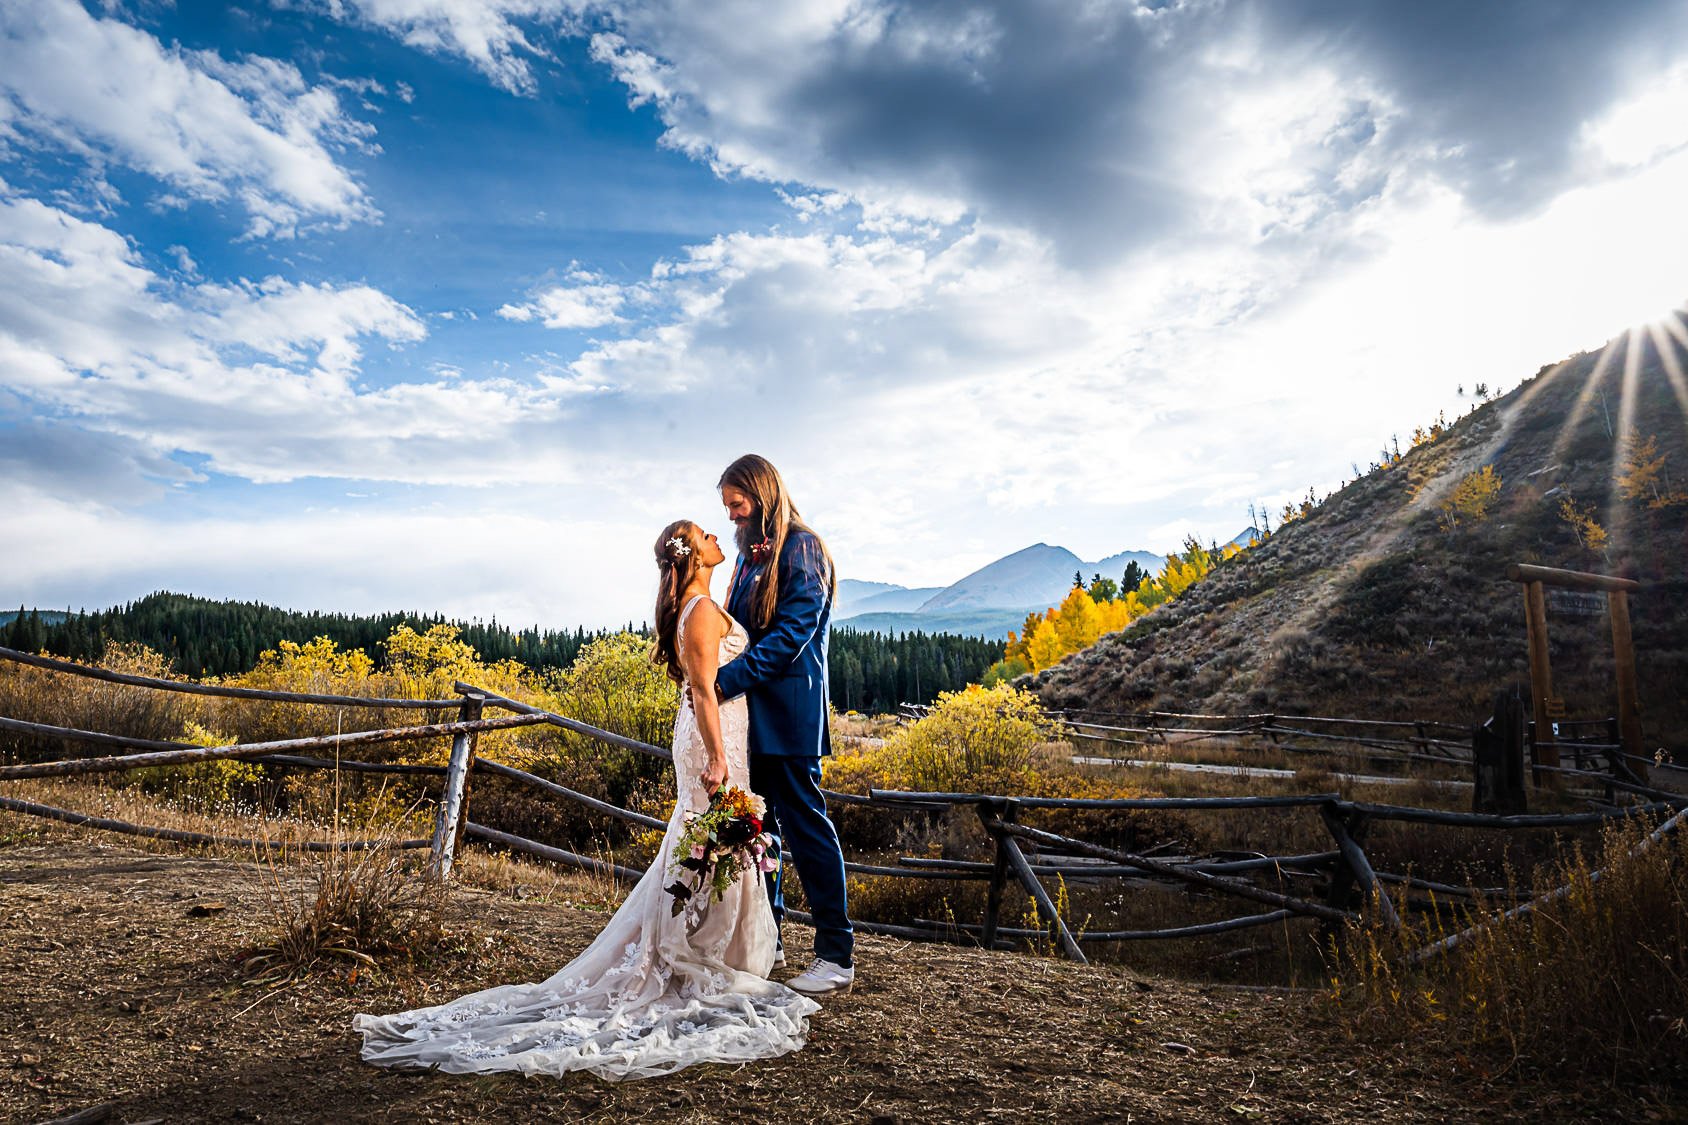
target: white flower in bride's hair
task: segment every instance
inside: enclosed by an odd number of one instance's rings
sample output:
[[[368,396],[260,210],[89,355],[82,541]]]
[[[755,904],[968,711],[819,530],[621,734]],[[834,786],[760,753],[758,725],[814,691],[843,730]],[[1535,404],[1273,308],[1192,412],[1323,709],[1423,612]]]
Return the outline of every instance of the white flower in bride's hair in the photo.
[[[674,537],[667,541],[667,546],[671,554],[677,558],[682,558],[691,554],[693,549],[679,537]]]

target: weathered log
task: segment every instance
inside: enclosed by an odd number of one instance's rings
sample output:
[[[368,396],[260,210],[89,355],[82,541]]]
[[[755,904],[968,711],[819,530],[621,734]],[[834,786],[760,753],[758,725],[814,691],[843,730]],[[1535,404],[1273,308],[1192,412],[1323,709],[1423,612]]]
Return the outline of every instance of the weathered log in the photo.
[[[599,728],[575,719],[529,705],[460,681],[453,684],[456,691],[483,696],[486,705],[513,711],[521,715],[540,718],[562,728],[626,749],[664,759],[672,758],[671,751],[625,736]]]
[[[1510,564],[1505,572],[1510,580],[1526,583],[1539,583],[1556,588],[1602,592],[1640,590],[1640,583],[1634,580],[1585,572],[1578,572],[1529,564]]]
[[[1178,866],[1211,873],[1230,873],[1258,870],[1324,866],[1339,858],[1339,852],[1331,851],[1303,855],[1214,862],[1197,861],[1181,862]],[[1042,855],[1030,863],[1038,875],[1077,874],[1094,877],[1140,876],[1144,874],[1139,868],[1104,863],[1093,866],[1068,866],[1055,862],[1056,857]],[[898,864],[919,869],[949,870],[979,878],[989,877],[995,866],[990,862],[903,856],[898,859]]]
[[[185,748],[191,744],[170,741],[138,738],[50,725],[0,716],[0,729],[25,734],[63,739],[67,741],[138,750],[161,751]]]
[[[514,851],[520,851],[572,867],[610,876],[621,882],[636,883],[645,873],[621,865],[585,856],[467,821],[464,825],[465,835],[494,843]]]
[[[1363,828],[1364,818],[1357,814],[1343,814],[1329,804],[1320,808],[1322,818],[1336,843],[1346,865],[1366,897],[1367,904],[1375,902],[1385,927],[1391,931],[1398,931],[1401,925],[1400,918],[1385,888],[1381,886],[1369,861],[1355,836]]]
[[[428,872],[431,879],[442,882],[449,878],[466,808],[469,775],[474,755],[473,736],[466,730],[455,735],[447,767],[444,789],[436,808],[436,817]],[[484,700],[479,695],[466,695],[459,712],[459,725],[471,724],[480,718]]]
[[[1681,806],[1688,803],[1688,794],[1674,793],[1651,786],[1622,780],[1606,772],[1564,767],[1537,766],[1539,770],[1590,779],[1609,788],[1650,798],[1657,803]]]
[[[1018,797],[1013,798],[1021,808],[1080,809],[1218,809],[1316,806],[1338,798],[1338,794],[1323,794],[1247,797],[1138,798],[1110,799]],[[875,799],[890,803],[929,804],[987,804],[1009,799],[1001,795],[969,793],[931,793],[873,789],[871,793]]]
[[[978,814],[993,842],[994,854],[990,870],[987,898],[982,921],[983,944],[993,946],[997,938],[1001,907],[1009,866],[1003,846],[1003,834],[989,831],[989,824],[994,820],[1007,823],[1017,821],[1018,803],[1010,798],[981,803],[977,807]]]
[[[1221,893],[1231,894],[1312,917],[1339,923],[1348,921],[1355,917],[1351,913],[1257,887],[1251,883],[1191,870],[1146,857],[1073,839],[1026,826],[998,822],[1002,831],[1023,838],[1139,868]]]
[[[446,767],[397,763],[382,763],[351,760],[338,760],[296,755],[268,755],[248,760],[258,764],[288,766],[305,768],[400,775],[443,776],[446,772]]]
[[[957,940],[956,935],[946,932],[950,927],[928,929],[914,926],[898,925],[851,918],[850,923],[852,929],[861,932],[918,941],[925,941],[978,947],[980,942],[972,940]],[[785,914],[786,919],[800,924],[813,926],[813,917],[807,912],[788,909]],[[1012,949],[1012,944],[999,941],[993,948],[1002,949]]]
[[[650,828],[666,829],[665,821],[602,801],[526,771],[486,759],[476,758],[473,768],[505,777],[551,792],[609,816]]]
[[[1632,806],[1617,810],[1587,813],[1498,815],[1454,812],[1441,810],[1334,800],[1329,803],[1346,812],[1357,812],[1379,819],[1458,826],[1514,829],[1575,827],[1602,823],[1613,819],[1638,815],[1668,815],[1675,810],[1667,803],[1657,803]]]
[[[471,722],[422,725],[248,744],[207,747],[171,743],[176,749],[130,755],[67,759],[50,762],[0,766],[0,781],[42,777],[73,776],[235,758],[249,758],[296,750],[319,749],[418,739],[534,725],[546,721],[542,718],[519,715]],[[110,737],[73,729],[26,724],[48,734],[97,742]],[[6,724],[16,725],[17,721],[7,719]]]
[[[137,825],[116,819],[100,817],[8,797],[0,797],[0,809],[59,821],[77,826],[186,844],[317,852],[338,851],[358,851],[382,848],[409,850],[429,847],[430,841],[422,839],[402,840],[363,840],[334,842],[312,841],[274,841],[227,837],[204,833]]]
[[[1415,876],[1410,876],[1382,871],[1374,871],[1376,878],[1382,882],[1406,886],[1409,890],[1422,888],[1438,895],[1472,899],[1480,896],[1487,898],[1521,900],[1530,897],[1527,893],[1504,887],[1464,887],[1430,880]]]
[[[0,658],[53,671],[120,684],[197,695],[282,702],[366,708],[398,708],[440,710],[455,709],[461,704],[459,699],[437,700],[398,699],[286,692],[180,681],[123,673],[0,647]]]
[[[1024,888],[1037,905],[1040,912],[1048,919],[1051,933],[1067,959],[1087,964],[1087,959],[1073,937],[1046,890],[1031,869],[1014,836],[998,831],[998,845]],[[998,826],[1005,822],[995,821]]]
[[[975,880],[982,877],[967,871],[942,869],[926,869],[868,864],[846,861],[844,866],[847,873],[856,875],[882,877],[928,879],[955,881]],[[783,855],[789,860],[791,854],[787,852]]]
[[[1073,935],[1078,942],[1115,942],[1163,940],[1205,936],[1272,923],[1296,916],[1293,911],[1281,909],[1267,913],[1213,922],[1153,930],[1119,931],[1084,931]],[[996,932],[1003,937],[1034,938],[1045,936],[1044,931],[1019,928],[1001,928]],[[916,925],[950,925],[969,933],[981,932],[982,927],[973,924],[943,923],[915,918]]]

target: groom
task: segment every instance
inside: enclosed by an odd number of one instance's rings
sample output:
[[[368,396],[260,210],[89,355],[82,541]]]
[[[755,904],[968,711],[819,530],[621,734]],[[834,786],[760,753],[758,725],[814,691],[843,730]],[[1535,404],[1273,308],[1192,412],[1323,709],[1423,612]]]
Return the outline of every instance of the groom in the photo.
[[[837,584],[831,558],[822,540],[803,523],[776,468],[764,458],[750,453],[729,464],[718,482],[723,503],[736,528],[738,556],[727,601],[727,611],[747,628],[752,644],[742,655],[719,668],[717,686],[722,699],[748,695],[750,783],[766,801],[776,831],[796,865],[816,926],[813,965],[786,984],[811,995],[846,989],[853,983],[853,933],[847,916],[845,868],[836,830],[829,818],[819,786],[822,756],[829,753],[827,631]],[[776,923],[785,917],[780,871],[770,876],[770,896]]]

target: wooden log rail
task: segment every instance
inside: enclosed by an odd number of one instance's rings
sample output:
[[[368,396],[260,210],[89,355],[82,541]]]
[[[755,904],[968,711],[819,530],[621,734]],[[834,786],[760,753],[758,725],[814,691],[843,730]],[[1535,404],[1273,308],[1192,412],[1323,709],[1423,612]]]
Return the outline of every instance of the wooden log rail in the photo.
[[[66,759],[57,761],[0,766],[0,781],[50,777],[74,776],[220,760],[258,757],[301,750],[321,750],[458,735],[536,725],[545,719],[524,714],[469,722],[442,723],[254,743],[207,747],[178,743],[165,743],[172,748],[129,755]],[[160,745],[156,741],[122,738],[105,734],[7,719],[0,725],[12,730],[24,725],[33,731],[67,739],[113,745]]]
[[[1315,806],[1331,801],[1340,801],[1340,795],[1336,793],[1227,797],[1103,798],[1060,798],[1014,797],[977,793],[923,792],[871,789],[870,794],[875,800],[890,804],[940,806],[999,802],[1013,799],[1021,809],[1171,809],[1198,810],[1281,808]]]
[[[329,841],[285,841],[239,838],[182,830],[143,826],[116,819],[101,817],[0,795],[0,809],[22,814],[60,821],[71,825],[191,845],[316,852],[369,850],[375,848],[403,850],[427,848],[432,841],[425,839]]]
[[[1212,730],[1186,730],[1116,727],[1068,720],[1062,725],[1068,737],[1109,744],[1163,747],[1183,747],[1206,741],[1223,740],[1232,744],[1227,749],[1253,751],[1278,751],[1367,758],[1372,760],[1412,762],[1433,761],[1463,762],[1469,758],[1469,731],[1463,739],[1446,739],[1427,735],[1401,739],[1319,731],[1280,723],[1263,723],[1243,728]],[[1304,740],[1335,745],[1302,745],[1284,739]]]
[[[1015,823],[999,821],[995,827],[1004,834],[1047,845],[1057,846],[1161,875],[1212,891],[1249,899],[1280,909],[1329,922],[1344,923],[1355,918],[1353,913],[1265,889],[1244,881],[1210,874],[1119,850],[1078,840]]]
[[[1539,771],[1583,778],[1593,780],[1608,788],[1646,797],[1659,802],[1672,804],[1680,807],[1688,804],[1688,794],[1674,793],[1651,786],[1635,783],[1618,778],[1609,773],[1563,766],[1536,765],[1535,769]]]
[[[1401,919],[1385,883],[1468,897],[1492,893],[1375,871],[1363,849],[1364,832],[1370,819],[1501,829],[1532,829],[1586,826],[1621,817],[1674,813],[1673,803],[1661,802],[1592,812],[1549,815],[1489,815],[1347,801],[1334,794],[1244,798],[1232,797],[1084,799],[1072,798],[1010,798],[986,794],[873,790],[874,799],[928,807],[974,804],[999,847],[995,864],[974,864],[906,858],[902,862],[917,865],[940,863],[957,871],[992,880],[984,921],[976,930],[987,943],[1004,936],[1024,936],[997,927],[1002,885],[1012,872],[1044,914],[1052,908],[1038,876],[1075,874],[1071,869],[1046,862],[1033,866],[1014,841],[1019,839],[1110,862],[1115,870],[1138,871],[1267,904],[1331,924],[1352,921],[1359,916],[1347,907],[1354,887],[1364,894],[1363,904],[1387,930],[1400,929]],[[1066,809],[1223,809],[1315,806],[1337,845],[1337,852],[1295,857],[1268,857],[1225,864],[1183,864],[1124,852],[1017,824],[1018,813],[1027,808]],[[1227,865],[1235,871],[1288,867],[1292,861],[1325,865],[1338,860],[1328,905],[1289,896],[1215,873]],[[1083,935],[1072,935],[1060,918],[1051,919],[1050,936],[1070,957]]]
[[[1337,861],[1341,853],[1332,851],[1292,856],[1268,857],[1239,861],[1168,861],[1189,869],[1215,874],[1254,871],[1281,871],[1286,874],[1301,874],[1303,868],[1323,868]],[[1111,864],[1081,865],[1057,863],[1054,857],[1043,856],[1031,862],[1034,874],[1084,878],[1147,877],[1141,868]],[[994,864],[986,862],[903,856],[897,863],[913,868],[953,871],[957,877],[990,878]]]
[[[1214,935],[1285,920],[1296,916],[1294,911],[1284,909],[1213,922],[1151,930],[1119,931],[1078,931],[1073,936],[1077,942],[1125,942],[1179,939]],[[968,934],[982,934],[982,925],[915,919],[915,924],[937,928],[952,928]],[[1000,928],[996,931],[999,936],[1028,939],[1045,937],[1045,931],[1017,928]]]
[[[636,883],[645,873],[621,865],[585,856],[471,822],[465,822],[464,831],[467,836],[487,841],[512,850],[534,855],[570,867],[612,877],[617,881],[630,884]]]

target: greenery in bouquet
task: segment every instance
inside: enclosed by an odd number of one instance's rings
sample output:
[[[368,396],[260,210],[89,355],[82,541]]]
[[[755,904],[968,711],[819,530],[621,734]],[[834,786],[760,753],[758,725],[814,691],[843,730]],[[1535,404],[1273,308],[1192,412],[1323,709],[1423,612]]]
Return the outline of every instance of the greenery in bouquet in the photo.
[[[712,796],[708,810],[689,817],[671,855],[670,873],[675,879],[666,889],[674,899],[670,913],[677,916],[696,900],[700,908],[722,899],[728,889],[748,870],[772,871],[779,863],[772,839],[761,830],[766,811],[762,798],[735,787],[721,787]]]

